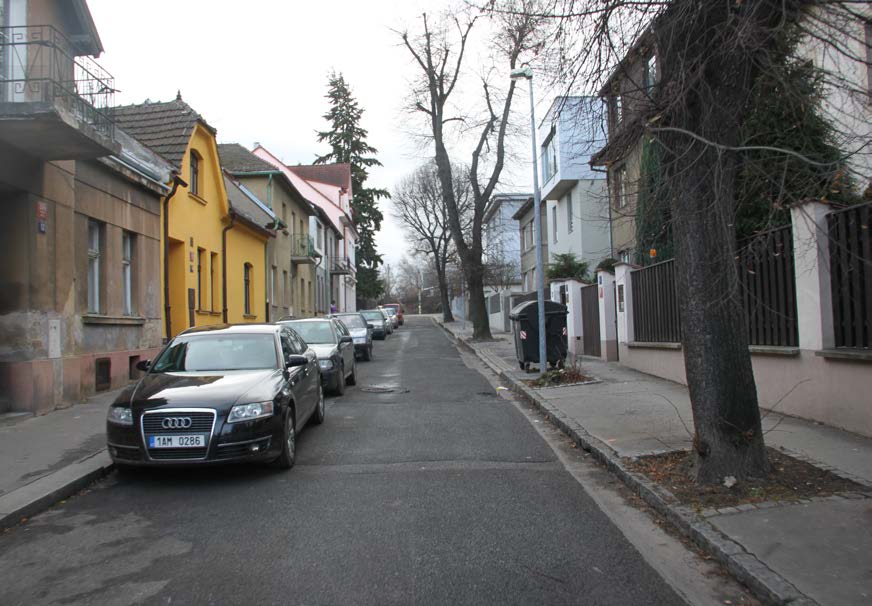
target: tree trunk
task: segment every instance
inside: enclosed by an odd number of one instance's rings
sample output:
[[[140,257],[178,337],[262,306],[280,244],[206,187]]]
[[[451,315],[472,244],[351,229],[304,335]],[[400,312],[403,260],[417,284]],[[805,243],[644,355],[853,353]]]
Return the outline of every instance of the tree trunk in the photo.
[[[446,274],[444,268],[440,270],[437,266],[437,278],[440,291],[440,295],[443,313],[443,322],[453,322],[454,318],[451,309]]]
[[[489,318],[486,301],[484,294],[484,274],[483,267],[480,261],[476,264],[472,260],[469,264],[468,276],[467,281],[470,304],[470,318],[473,323],[473,339],[478,340],[488,340],[492,339],[489,324]]]
[[[671,202],[684,358],[695,429],[694,444],[694,473],[698,483],[721,483],[726,475],[739,478],[764,476],[768,468],[746,325],[735,260],[735,185],[739,156],[731,149],[740,144],[741,121],[758,71],[751,58],[766,46],[769,28],[778,22],[782,5],[773,1],[738,5],[677,0],[655,31],[661,51],[663,75],[662,86],[675,92],[662,124],[666,127],[659,136],[666,150],[665,183]]]

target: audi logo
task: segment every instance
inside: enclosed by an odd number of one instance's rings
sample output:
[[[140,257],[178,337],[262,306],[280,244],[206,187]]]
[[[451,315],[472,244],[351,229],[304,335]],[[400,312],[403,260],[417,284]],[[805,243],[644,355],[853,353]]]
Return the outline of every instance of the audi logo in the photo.
[[[189,417],[167,417],[162,420],[161,423],[162,428],[167,429],[186,429],[192,427],[192,419]]]

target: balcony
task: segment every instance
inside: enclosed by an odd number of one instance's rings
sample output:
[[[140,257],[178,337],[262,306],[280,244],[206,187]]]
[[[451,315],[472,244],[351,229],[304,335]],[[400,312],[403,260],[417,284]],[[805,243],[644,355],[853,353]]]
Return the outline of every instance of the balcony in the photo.
[[[354,264],[346,257],[331,257],[330,260],[329,267],[331,275],[350,275],[355,271]]]
[[[312,238],[307,235],[291,235],[291,260],[292,264],[303,265],[310,265],[315,264],[317,259],[320,255],[316,252]]]
[[[114,78],[89,57],[76,57],[71,43],[60,31],[49,25],[0,27],[0,139],[34,156],[47,160],[95,158],[120,152],[120,146],[114,139],[114,125],[111,114],[114,103]]]

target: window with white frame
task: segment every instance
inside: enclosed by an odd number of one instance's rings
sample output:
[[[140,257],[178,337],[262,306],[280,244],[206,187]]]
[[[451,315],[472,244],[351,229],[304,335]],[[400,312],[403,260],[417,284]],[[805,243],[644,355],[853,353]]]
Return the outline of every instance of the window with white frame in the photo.
[[[122,275],[123,297],[123,314],[129,316],[133,315],[133,265],[134,247],[135,235],[125,230],[122,234]]]
[[[626,176],[626,166],[622,166],[615,171],[614,187],[615,201],[615,209],[621,209],[627,206],[628,202]]]
[[[542,146],[543,150],[542,159],[543,182],[547,183],[558,171],[558,158],[557,151],[556,130],[553,126]]]
[[[656,84],[657,74],[657,66],[656,55],[652,53],[646,61],[644,77],[646,82],[644,82],[646,90],[650,90]]]
[[[623,116],[622,99],[621,95],[617,94],[612,99],[613,125],[618,126],[622,122]]]
[[[94,221],[88,221],[88,286],[87,297],[88,313],[100,314],[100,292],[101,288],[100,279],[100,265],[102,253],[102,225]]]
[[[572,233],[573,229],[573,199],[571,191],[566,198],[567,229],[568,233]]]
[[[244,265],[243,279],[244,289],[244,314],[248,316],[252,315],[252,309],[251,305],[252,299],[251,295],[252,293],[252,272],[253,266],[246,262]]]
[[[557,215],[557,203],[552,208],[552,223],[553,229],[552,227],[553,242],[556,244],[558,241]]]

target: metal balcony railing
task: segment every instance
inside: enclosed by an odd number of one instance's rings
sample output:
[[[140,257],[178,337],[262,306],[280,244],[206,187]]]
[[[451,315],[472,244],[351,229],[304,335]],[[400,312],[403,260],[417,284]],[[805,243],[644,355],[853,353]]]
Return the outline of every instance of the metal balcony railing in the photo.
[[[316,252],[313,240],[309,235],[291,235],[291,258],[300,258],[302,257],[313,258],[319,255]]]
[[[76,57],[71,42],[55,27],[48,25],[0,27],[0,103],[34,103],[43,102],[60,103],[62,107],[106,137],[114,138],[114,123],[112,117],[112,109],[114,105],[114,78],[89,57]]]
[[[332,274],[351,274],[354,269],[354,265],[349,258],[336,256],[330,258],[329,267]]]

